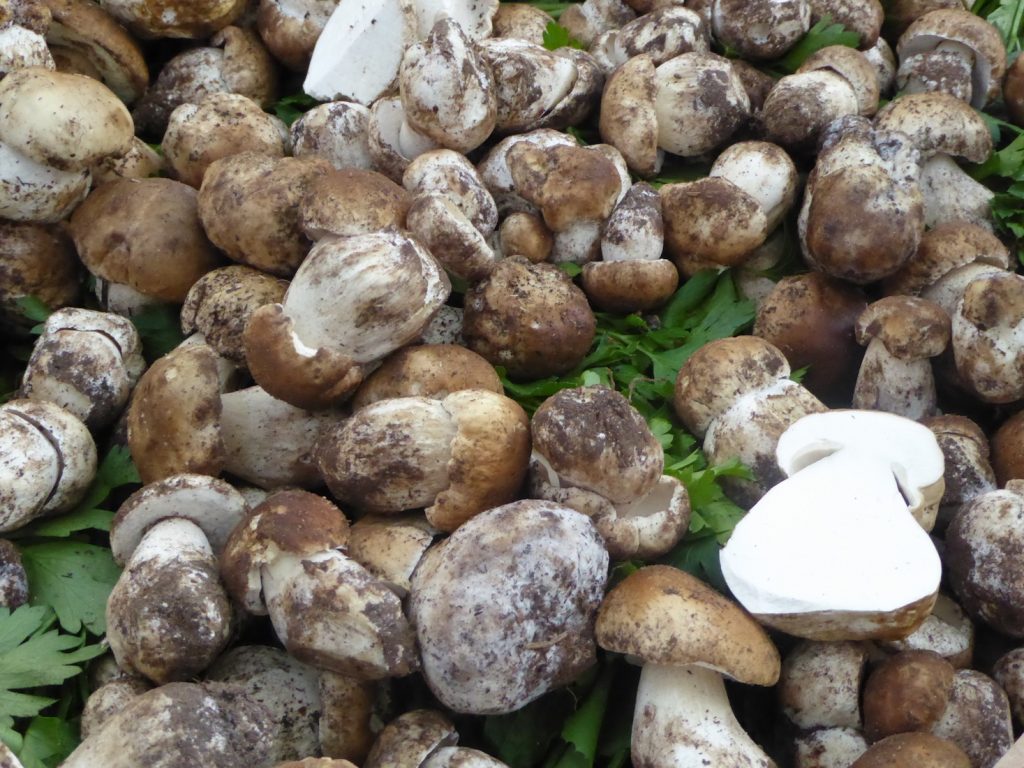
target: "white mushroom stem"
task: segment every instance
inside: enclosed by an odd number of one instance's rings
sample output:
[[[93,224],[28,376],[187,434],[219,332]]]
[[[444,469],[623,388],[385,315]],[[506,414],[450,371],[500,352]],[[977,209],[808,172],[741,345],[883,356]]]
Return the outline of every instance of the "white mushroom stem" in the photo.
[[[900,359],[888,351],[881,339],[876,338],[870,342],[861,366],[854,392],[853,408],[878,410],[897,414],[917,420],[934,414],[937,395],[930,359],[926,357],[914,359]]]
[[[721,673],[694,665],[679,667],[648,664],[643,668],[638,689],[634,714],[631,745],[632,763],[650,768],[703,768],[710,766],[729,766],[733,768],[772,768],[774,764],[740,726],[731,709]]]
[[[925,224],[930,229],[940,224],[959,220],[963,220],[983,227],[989,230],[993,229],[990,206],[994,193],[965,173],[949,155],[937,154],[922,164],[920,182],[925,208]]]

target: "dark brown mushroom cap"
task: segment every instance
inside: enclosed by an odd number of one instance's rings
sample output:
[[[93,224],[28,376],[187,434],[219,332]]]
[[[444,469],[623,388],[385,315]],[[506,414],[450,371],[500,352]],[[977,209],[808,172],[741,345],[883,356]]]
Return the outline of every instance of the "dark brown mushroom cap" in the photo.
[[[683,275],[691,276],[703,268],[741,265],[768,236],[766,211],[753,197],[725,178],[709,177],[692,182],[668,184],[661,188],[665,237],[665,250]]]
[[[459,736],[449,719],[436,710],[419,709],[404,713],[387,724],[378,736],[361,768],[405,768],[419,765],[432,753],[439,748],[457,744]]]
[[[202,276],[222,263],[221,257],[207,238],[199,219],[196,190],[186,185],[166,178],[117,180],[95,189],[75,211],[70,221],[70,232],[82,261],[93,274],[110,282],[124,284],[145,295],[161,301],[178,303],[184,301],[191,286]]]
[[[642,54],[632,58],[615,70],[606,82],[601,101],[599,128],[602,140],[610,144],[620,151],[631,171],[645,177],[653,176],[658,172],[661,162],[658,146],[658,126],[655,105],[655,65],[650,55]]]
[[[340,509],[322,496],[299,490],[275,492],[250,511],[246,518],[237,525],[226,542],[221,557],[221,575],[228,593],[235,601],[251,610],[262,602],[259,585],[261,568],[272,564],[277,557],[283,554],[306,556],[346,546],[349,535],[348,520]]]
[[[849,403],[863,353],[856,341],[854,329],[857,319],[867,306],[866,296],[861,289],[846,282],[819,272],[784,277],[759,304],[752,333],[775,346],[785,355],[792,369],[810,366],[802,384],[817,396],[834,405]]]
[[[131,104],[144,92],[149,82],[149,73],[143,53],[137,42],[100,6],[86,0],[43,0],[53,16],[45,35],[48,46],[58,60],[64,55],[84,58],[99,74],[102,81],[126,103]]]
[[[850,768],[971,768],[972,762],[961,749],[951,742],[928,733],[905,733],[891,736],[874,745],[851,765]]]
[[[679,283],[679,272],[673,263],[665,258],[656,260],[604,261],[587,263],[583,268],[582,280],[583,288],[592,304],[602,311],[629,313],[647,311],[660,307],[675,293]]]
[[[991,444],[992,464],[998,483],[1003,486],[1012,479],[1024,479],[1024,409],[1008,418],[997,430],[992,437]]]
[[[642,497],[655,486],[664,468],[664,458],[661,446],[640,414],[620,392],[601,386],[593,386],[562,390],[544,401],[534,414],[532,424],[533,450],[546,460],[564,486],[575,486],[596,492],[614,503],[626,504]]]
[[[202,277],[190,288],[181,311],[182,331],[187,334],[198,332],[202,334],[207,344],[220,355],[239,365],[245,365],[243,334],[249,318],[260,306],[282,302],[288,282],[244,265],[233,265],[213,270]]]
[[[246,509],[244,498],[231,486],[222,480],[200,474],[178,474],[147,485],[135,492],[120,506],[111,526],[111,548],[116,561],[123,564],[127,562],[149,528],[164,519],[181,518],[189,520],[202,529],[213,551],[219,552],[236,526],[242,519]]]
[[[10,325],[23,325],[27,331],[28,323],[16,301],[24,297],[35,296],[50,308],[56,310],[72,304],[78,295],[80,288],[79,274],[81,269],[73,244],[62,228],[48,226],[40,224],[0,221],[0,327],[6,328]]]
[[[886,295],[897,294],[919,295],[945,275],[957,268],[975,262],[995,266],[1001,269],[1010,269],[1012,256],[1006,246],[989,230],[974,224],[957,221],[938,225],[924,234],[914,255],[901,270],[884,281],[883,288]]]
[[[329,234],[341,236],[366,234],[390,227],[403,228],[412,197],[404,188],[377,172],[352,168],[331,171],[314,179],[310,184],[299,209],[300,226],[305,234],[313,240]]]
[[[428,344],[403,348],[390,355],[378,369],[365,380],[352,399],[352,407],[357,410],[374,402],[391,398],[416,396],[440,399],[455,391],[466,389],[482,389],[502,394],[503,388],[494,367],[478,354],[458,345],[442,344]]]
[[[955,669],[948,661],[932,651],[908,650],[887,659],[872,672],[865,686],[863,702],[864,731],[869,741],[874,742],[894,734],[912,731],[929,732],[945,711],[952,689]]]
[[[950,318],[940,306],[928,300],[906,296],[891,296],[879,300],[868,306],[858,319],[856,328],[857,340],[862,345],[866,345],[873,339],[880,339],[890,354],[901,360],[919,359],[936,356],[944,350],[950,339]]]
[[[632,573],[607,594],[599,610],[595,631],[598,643],[603,649],[636,657],[648,664],[681,666],[694,664],[714,669],[740,682],[758,685],[774,685],[779,679],[781,662],[778,652],[762,628],[736,604],[721,595],[693,576],[670,566],[649,566]]]
[[[712,421],[726,411],[735,401],[746,393],[767,387],[790,374],[790,366],[781,351],[765,340],[752,336],[739,336],[711,342],[698,349],[681,368],[675,384],[674,406],[677,413],[687,427],[699,437],[704,435]]]
[[[1004,101],[1011,120],[1018,126],[1024,125],[1024,59],[1018,57],[1009,68],[1004,79],[1003,89]]]
[[[495,365],[502,365],[514,379],[530,379],[562,374],[574,368],[587,355],[596,331],[596,321],[584,294],[562,270],[550,264],[531,264],[526,258],[513,256],[499,261],[486,279],[475,285],[466,293],[463,333],[467,346]]]

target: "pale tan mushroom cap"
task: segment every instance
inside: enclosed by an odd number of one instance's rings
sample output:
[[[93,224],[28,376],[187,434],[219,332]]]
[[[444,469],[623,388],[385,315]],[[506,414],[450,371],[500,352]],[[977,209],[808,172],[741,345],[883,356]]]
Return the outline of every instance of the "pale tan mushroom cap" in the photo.
[[[858,319],[856,326],[857,340],[862,345],[866,345],[874,338],[881,340],[890,354],[902,360],[921,359],[938,355],[944,350],[949,341],[951,331],[950,318],[939,305],[927,300],[908,296],[890,296],[870,304]]]
[[[987,125],[978,112],[962,101],[949,94],[941,93],[907,94],[890,102],[879,112],[875,122],[877,128],[892,131],[899,131],[909,136],[913,144],[926,157],[936,154],[945,154],[966,159],[975,163],[983,162],[991,153],[993,146],[992,137]]]
[[[668,566],[647,566],[630,575],[607,594],[599,610],[596,625],[596,637],[599,645],[606,650],[636,657],[649,664],[682,666],[694,664],[716,670],[742,683],[771,686],[778,682],[782,663],[777,650],[762,628],[737,605],[689,574]]]
[[[991,265],[1003,269],[1010,269],[1012,256],[1006,246],[991,232],[979,226],[960,221],[937,225],[922,236],[916,253],[901,270],[887,279],[882,285],[886,295],[897,294],[919,295],[948,273],[958,268],[974,262]]]
[[[108,88],[98,81],[81,75],[67,74],[34,67],[17,70],[7,75],[0,83],[0,140],[39,163],[65,171],[80,171],[88,168],[107,156],[121,154],[129,149],[134,133],[134,125],[126,107]]]
[[[205,38],[235,21],[244,12],[246,5],[245,0],[105,0],[104,6],[112,14],[142,36],[149,38]]]
[[[843,45],[836,45],[822,48],[807,58],[797,71],[799,73],[818,70],[827,70],[835,72],[844,78],[851,87],[856,97],[859,115],[872,116],[877,109],[880,93],[878,77],[873,66],[863,54],[856,49]]]
[[[655,106],[656,87],[655,82],[655,65],[650,55],[642,54],[630,59],[613,73],[607,81],[602,95],[599,126],[601,138],[621,152],[632,172],[647,177],[655,175],[661,167],[661,157],[658,146],[658,124]]]
[[[315,240],[328,235],[346,236],[372,233],[390,227],[403,228],[412,197],[404,188],[377,172],[353,168],[332,171],[313,179],[299,208],[300,226],[307,236]]]
[[[193,344],[180,347],[155,362],[140,379],[128,410],[128,443],[143,482],[150,483],[184,471],[216,476],[221,472],[225,459],[225,450],[220,432],[221,398],[216,354],[206,344]]]

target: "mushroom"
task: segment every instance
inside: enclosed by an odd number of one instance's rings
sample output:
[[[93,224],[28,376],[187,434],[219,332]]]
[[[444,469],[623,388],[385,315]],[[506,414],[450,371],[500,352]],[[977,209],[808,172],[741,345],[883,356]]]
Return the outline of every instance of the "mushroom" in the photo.
[[[564,10],[559,19],[559,23],[567,29],[570,35],[588,49],[593,47],[594,42],[602,33],[617,29],[637,18],[636,12],[621,0],[585,0]]]
[[[876,668],[868,678],[864,692],[864,731],[870,742],[875,742],[894,734],[914,731],[931,732],[946,710],[952,691],[956,671],[950,663],[934,652],[907,650],[889,658]]]
[[[294,157],[315,155],[327,159],[335,169],[352,168],[372,170],[373,160],[370,153],[368,134],[369,110],[363,105],[351,102],[339,101],[319,105],[306,112],[291,126],[290,133]]]
[[[172,683],[152,690],[139,696],[81,743],[62,765],[68,768],[94,768],[99,765],[115,768],[127,768],[144,764],[152,768],[184,768],[210,762],[221,768],[251,768],[270,764],[270,739],[275,727],[269,709],[251,699],[237,686],[221,684]]]
[[[111,528],[111,547],[115,560],[124,567],[107,603],[107,638],[120,668],[143,675],[158,684],[190,679],[210,665],[229,642],[232,626],[232,610],[218,574],[217,557],[234,525],[245,515],[245,500],[228,484],[208,476],[181,474],[147,485],[133,494],[120,507]]]
[[[0,221],[0,260],[4,265],[4,272],[0,280],[0,328],[15,330],[26,323],[17,301],[33,295],[51,309],[57,310],[72,304],[78,295],[80,288],[79,274],[81,267],[71,240],[62,228],[30,223]]]
[[[803,731],[825,728],[846,728],[858,730],[862,727],[860,697],[868,654],[863,644],[851,642],[802,641],[783,660],[778,691],[782,711],[791,722]]]
[[[993,435],[991,441],[992,464],[998,483],[1004,485],[1013,479],[1024,479],[1024,411],[1018,411],[1003,422]]]
[[[757,200],[765,214],[767,233],[773,232],[792,207],[796,197],[798,182],[797,169],[789,155],[779,145],[758,141],[747,141],[733,144],[717,157],[711,167],[709,176],[724,178]]]
[[[989,443],[982,429],[974,422],[964,417],[955,415],[945,415],[926,419],[922,422],[935,433],[944,455],[946,467],[945,475],[946,487],[937,517],[937,529],[942,533],[960,508],[978,496],[997,489],[996,475],[989,461]]]
[[[397,183],[401,183],[405,171],[413,160],[420,155],[437,148],[437,144],[427,136],[418,131],[409,123],[400,96],[384,96],[372,103],[367,126],[368,145],[374,168]]]
[[[958,669],[969,668],[974,648],[974,626],[956,602],[946,595],[940,593],[932,612],[916,630],[904,638],[897,640],[883,640],[878,643],[881,648],[889,652],[900,652],[906,650],[921,650],[934,652]]]
[[[1024,721],[1024,649],[1016,648],[1002,655],[995,664],[992,671],[992,677],[1006,693],[1011,706],[1011,710],[1018,723]]]
[[[611,75],[617,68],[639,55],[650,56],[655,65],[660,65],[680,54],[694,52],[707,53],[709,48],[707,29],[700,15],[689,8],[670,4],[655,9],[628,22],[618,29],[606,31],[597,37],[590,49],[605,75]]]
[[[302,0],[298,2],[291,0],[260,0],[256,18],[257,29],[261,38],[275,58],[291,70],[301,72],[307,69],[316,42],[338,4],[338,0]]]
[[[750,60],[767,60],[780,58],[802,38],[811,26],[811,6],[808,0],[769,0],[714,0],[712,7],[712,30],[719,43],[739,53],[741,57]]]
[[[29,591],[27,575],[22,562],[20,553],[13,543],[5,539],[0,539],[0,607],[14,609],[28,602],[29,596]]]
[[[421,652],[424,678],[437,699],[452,711],[479,714],[510,712],[575,679],[596,661],[593,626],[607,577],[608,555],[593,524],[586,517],[566,507],[544,501],[527,500],[496,507],[473,517],[442,543],[431,548],[413,574],[409,609]]]
[[[992,678],[973,670],[958,670],[955,675],[949,703],[941,718],[932,731],[935,735],[953,742],[969,756],[972,766],[983,768],[995,765],[1014,743],[1014,737],[1009,702],[1006,694]]]
[[[23,14],[13,13],[5,9],[6,13],[0,13],[0,78],[10,72],[27,67],[38,67],[52,70],[56,68],[54,60],[43,35],[49,22],[48,18],[39,18],[37,22],[23,17]]]
[[[942,353],[949,341],[950,333],[949,318],[941,307],[933,302],[913,297],[894,296],[884,298],[869,305],[858,319],[856,329],[858,342],[867,347],[854,390],[852,403],[854,408],[886,411],[916,420],[935,415],[937,409],[935,383],[929,359]]]
[[[803,638],[831,640],[903,637],[920,625],[931,611],[936,599],[941,571],[940,559],[925,529],[933,518],[943,489],[943,458],[932,432],[925,427],[903,417],[880,412],[851,410],[812,414],[797,421],[780,436],[776,452],[779,466],[789,478],[770,489],[737,526],[721,554],[722,574],[737,600],[763,623]],[[823,506],[816,501],[824,496],[829,500]]]
[[[364,763],[363,768],[422,768],[425,760],[439,749],[456,745],[459,736],[453,724],[443,715],[437,711],[425,709],[415,709],[401,715],[390,722],[381,730]]]
[[[824,728],[799,735],[794,739],[794,768],[848,768],[869,749],[867,742],[859,731],[848,728]]]
[[[272,157],[284,157],[285,143],[278,120],[264,112],[257,103],[242,95],[231,93],[213,93],[197,103],[182,104],[171,113],[162,143],[162,147],[172,176],[196,189],[200,188],[206,170],[216,160],[242,152],[252,151]]]
[[[790,368],[783,354],[770,344],[753,336],[740,336],[711,342],[696,351],[681,367],[675,385],[674,408],[687,429],[703,440],[704,450],[711,463],[720,463],[735,457],[753,471],[753,479],[731,478],[723,484],[731,498],[749,507],[782,478],[775,459],[776,445],[781,434],[792,424],[805,415],[825,411],[825,406],[807,390],[789,378]]]
[[[165,159],[149,145],[136,136],[132,141],[130,147],[123,155],[107,157],[92,168],[93,183],[98,185],[124,178],[142,179],[160,175],[165,171]]]
[[[524,3],[500,2],[496,13],[493,18],[492,36],[496,38],[504,38],[509,37],[521,39],[538,45],[542,45],[547,26],[554,20],[549,14],[537,7]]]
[[[371,234],[320,240],[295,274],[282,303],[263,306],[253,314],[245,330],[246,358],[253,377],[268,393],[298,407],[324,408],[347,399],[365,377],[366,366],[416,338],[449,295],[450,283],[431,255],[415,241],[393,230]]]
[[[364,680],[406,675],[418,668],[413,635],[396,594],[341,551],[348,539],[348,522],[343,513],[326,499],[304,491],[279,491],[254,508],[233,530],[221,556],[221,570],[229,593],[249,614],[268,615],[278,637],[292,656],[311,665]]]
[[[723,675],[742,683],[773,686],[780,676],[779,654],[763,630],[736,605],[691,575],[667,566],[648,566],[629,575],[606,595],[599,611],[596,628],[597,641],[603,649],[636,657],[643,663],[633,717],[631,751],[633,762],[653,768],[686,768],[704,765],[739,765],[764,768],[774,765],[755,742],[743,731],[732,712],[723,681]]]
[[[20,391],[21,396],[33,400],[47,400],[60,405],[92,429],[106,426],[116,419],[127,402],[129,394],[145,368],[139,335],[132,323],[120,316],[88,310],[68,308],[55,312],[48,317],[26,368]]]
[[[143,37],[150,38],[206,38],[235,21],[244,11],[246,3],[241,0],[193,0],[184,8],[177,4],[177,0],[104,0],[103,5],[111,14]]]
[[[860,36],[859,47],[862,51],[875,45],[878,40],[885,13],[880,0],[809,0],[811,8],[811,23],[816,24],[825,17],[830,17],[833,23],[842,24],[847,30],[855,32]]]
[[[952,585],[964,609],[973,617],[1012,637],[1024,637],[1024,578],[1019,574],[1023,565],[1018,554],[1024,540],[1024,482],[1011,479],[1003,490],[997,490],[978,496],[958,512],[946,532],[946,560]]]
[[[467,389],[454,392],[441,399],[410,397],[382,400],[362,408],[342,424],[325,430],[318,443],[317,452],[319,468],[333,494],[346,503],[372,512],[391,513],[425,507],[428,521],[439,530],[452,531],[486,509],[513,501],[526,474],[530,437],[526,414],[516,402],[492,391]]]
[[[0,405],[0,533],[15,530],[40,516],[69,511],[82,499],[96,474],[97,454],[94,441],[85,425],[67,411],[52,402],[15,399]]]
[[[90,694],[83,707],[81,721],[81,735],[83,739],[96,732],[111,718],[127,707],[135,698],[153,688],[152,684],[143,677],[132,674],[122,674],[121,676],[98,687]]]
[[[411,587],[412,573],[440,531],[431,526],[424,515],[410,514],[397,516],[368,514],[356,522],[351,528],[348,547],[350,556],[374,576],[384,582],[402,599],[407,596]]]
[[[925,733],[907,733],[894,735],[875,744],[856,760],[848,768],[973,768],[972,762],[962,750],[950,741]]]
[[[403,175],[402,184],[410,194],[437,193],[446,197],[473,225],[481,235],[489,236],[497,226],[499,217],[496,203],[479,172],[463,155],[448,149],[436,149],[421,154],[410,163]]]
[[[499,213],[503,218],[512,212],[521,211],[537,213],[537,208],[519,195],[509,165],[509,153],[517,146],[523,143],[528,143],[541,148],[556,146],[577,147],[577,143],[571,136],[551,129],[539,129],[530,132],[508,136],[497,143],[478,164],[477,170],[481,178],[493,197]]]
[[[299,206],[299,226],[311,240],[319,240],[331,235],[343,237],[376,233],[390,228],[405,229],[412,199],[406,190],[385,176],[377,172],[353,168],[329,171],[313,180]]]

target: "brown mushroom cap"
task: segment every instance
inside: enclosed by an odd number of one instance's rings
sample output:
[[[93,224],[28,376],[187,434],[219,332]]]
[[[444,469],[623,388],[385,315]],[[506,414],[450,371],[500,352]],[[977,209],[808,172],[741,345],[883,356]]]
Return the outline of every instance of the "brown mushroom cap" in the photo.
[[[465,389],[482,389],[501,394],[503,390],[500,380],[492,365],[479,355],[464,347],[446,344],[428,344],[400,349],[388,357],[380,368],[368,377],[353,397],[351,406],[356,410],[378,401],[391,398],[414,396],[442,399],[452,392]]]
[[[124,179],[106,184],[94,190],[76,210],[71,220],[70,231],[82,261],[93,274],[112,283],[125,284],[143,294],[161,301],[179,303],[184,301],[190,288],[198,279],[221,263],[220,257],[204,233],[198,214],[196,191],[187,185],[169,179],[154,178],[142,180]]]
[[[883,286],[885,294],[898,294],[919,295],[945,275],[959,267],[976,262],[1004,269],[1010,269],[1012,256],[1007,248],[992,232],[974,224],[959,221],[937,225],[922,236],[917,251],[901,270],[884,281]]]
[[[352,168],[331,171],[312,180],[301,204],[299,212],[299,222],[304,233],[313,240],[329,235],[344,236],[366,234],[390,227],[403,227],[412,197],[404,188],[377,172]]]
[[[971,768],[972,762],[961,749],[951,742],[926,733],[905,733],[891,736],[874,745],[851,765],[850,768]]]
[[[655,65],[650,55],[642,54],[629,59],[607,79],[601,102],[599,127],[602,140],[612,145],[621,152],[631,171],[645,177],[656,175],[661,165],[661,154],[658,147],[658,126],[655,105]]]
[[[232,23],[244,12],[246,5],[244,0],[166,0],[106,0],[105,5],[108,11],[143,37],[150,38],[188,38],[203,39]]]
[[[364,763],[362,768],[398,768],[406,766],[420,766],[426,757],[442,746],[453,746],[458,740],[458,735],[453,724],[442,714],[433,710],[419,709],[404,713],[387,724],[380,733]]]
[[[583,268],[582,283],[589,300],[598,310],[627,313],[648,311],[660,307],[674,294],[679,284],[679,273],[675,265],[666,259],[655,260],[605,261],[587,263]]]
[[[933,651],[903,651],[884,662],[871,673],[865,686],[863,703],[864,731],[869,741],[874,742],[894,734],[912,731],[930,731],[945,711],[952,689],[955,670],[950,663]]]
[[[879,35],[885,13],[882,4],[877,0],[810,0],[811,12],[811,23],[816,25],[824,16],[830,16],[833,23],[840,23],[849,31],[856,32],[860,37],[859,48],[863,50],[874,46]]]
[[[866,345],[873,339],[879,339],[892,356],[902,360],[922,359],[940,354],[950,341],[950,318],[940,306],[928,300],[907,296],[891,296],[879,300],[868,306],[858,319],[856,327],[857,340],[862,345]]]
[[[1003,88],[1004,101],[1011,120],[1018,126],[1024,125],[1024,59],[1018,57],[1009,68],[1005,77]]]
[[[856,97],[858,108],[858,114],[866,116],[874,115],[878,107],[880,92],[879,82],[875,69],[865,56],[859,50],[843,45],[833,45],[820,49],[806,59],[797,71],[798,73],[819,70],[833,71],[843,77],[851,86]]]
[[[962,158],[977,163],[983,162],[991,153],[993,146],[992,137],[987,125],[978,112],[962,101],[946,93],[922,93],[905,95],[892,101],[879,111],[875,122],[878,128],[907,134],[916,148],[926,157],[939,153]]]
[[[999,485],[1004,485],[1012,479],[1024,479],[1024,409],[1013,415],[1004,422],[994,434],[991,441],[992,464]]]
[[[10,325],[24,325],[26,321],[21,310],[16,303],[21,298],[34,295],[48,307],[55,310],[72,304],[78,295],[80,286],[79,273],[81,268],[73,244],[63,229],[39,224],[0,221],[0,328],[6,328]]]
[[[399,516],[367,515],[359,519],[352,527],[348,545],[349,556],[365,568],[374,576],[386,582],[391,589],[404,598],[410,589],[412,573],[439,532],[430,525],[423,515],[413,514]]]
[[[277,60],[281,61],[288,69],[301,73],[307,69],[314,46],[331,14],[340,0],[311,0],[301,4],[303,13],[295,13],[288,0],[261,0],[256,17],[256,23],[261,38]]]
[[[599,609],[595,631],[598,643],[603,649],[640,658],[644,663],[680,666],[694,664],[714,669],[740,682],[758,685],[774,685],[779,678],[781,663],[778,652],[762,628],[737,605],[689,574],[668,566],[648,566],[633,573],[608,592]]]
[[[836,405],[849,403],[863,353],[855,339],[854,330],[857,319],[867,306],[867,299],[862,290],[846,282],[819,272],[788,276],[779,281],[758,307],[753,334],[776,346],[785,356],[793,370],[810,365],[802,384],[826,402]]]

